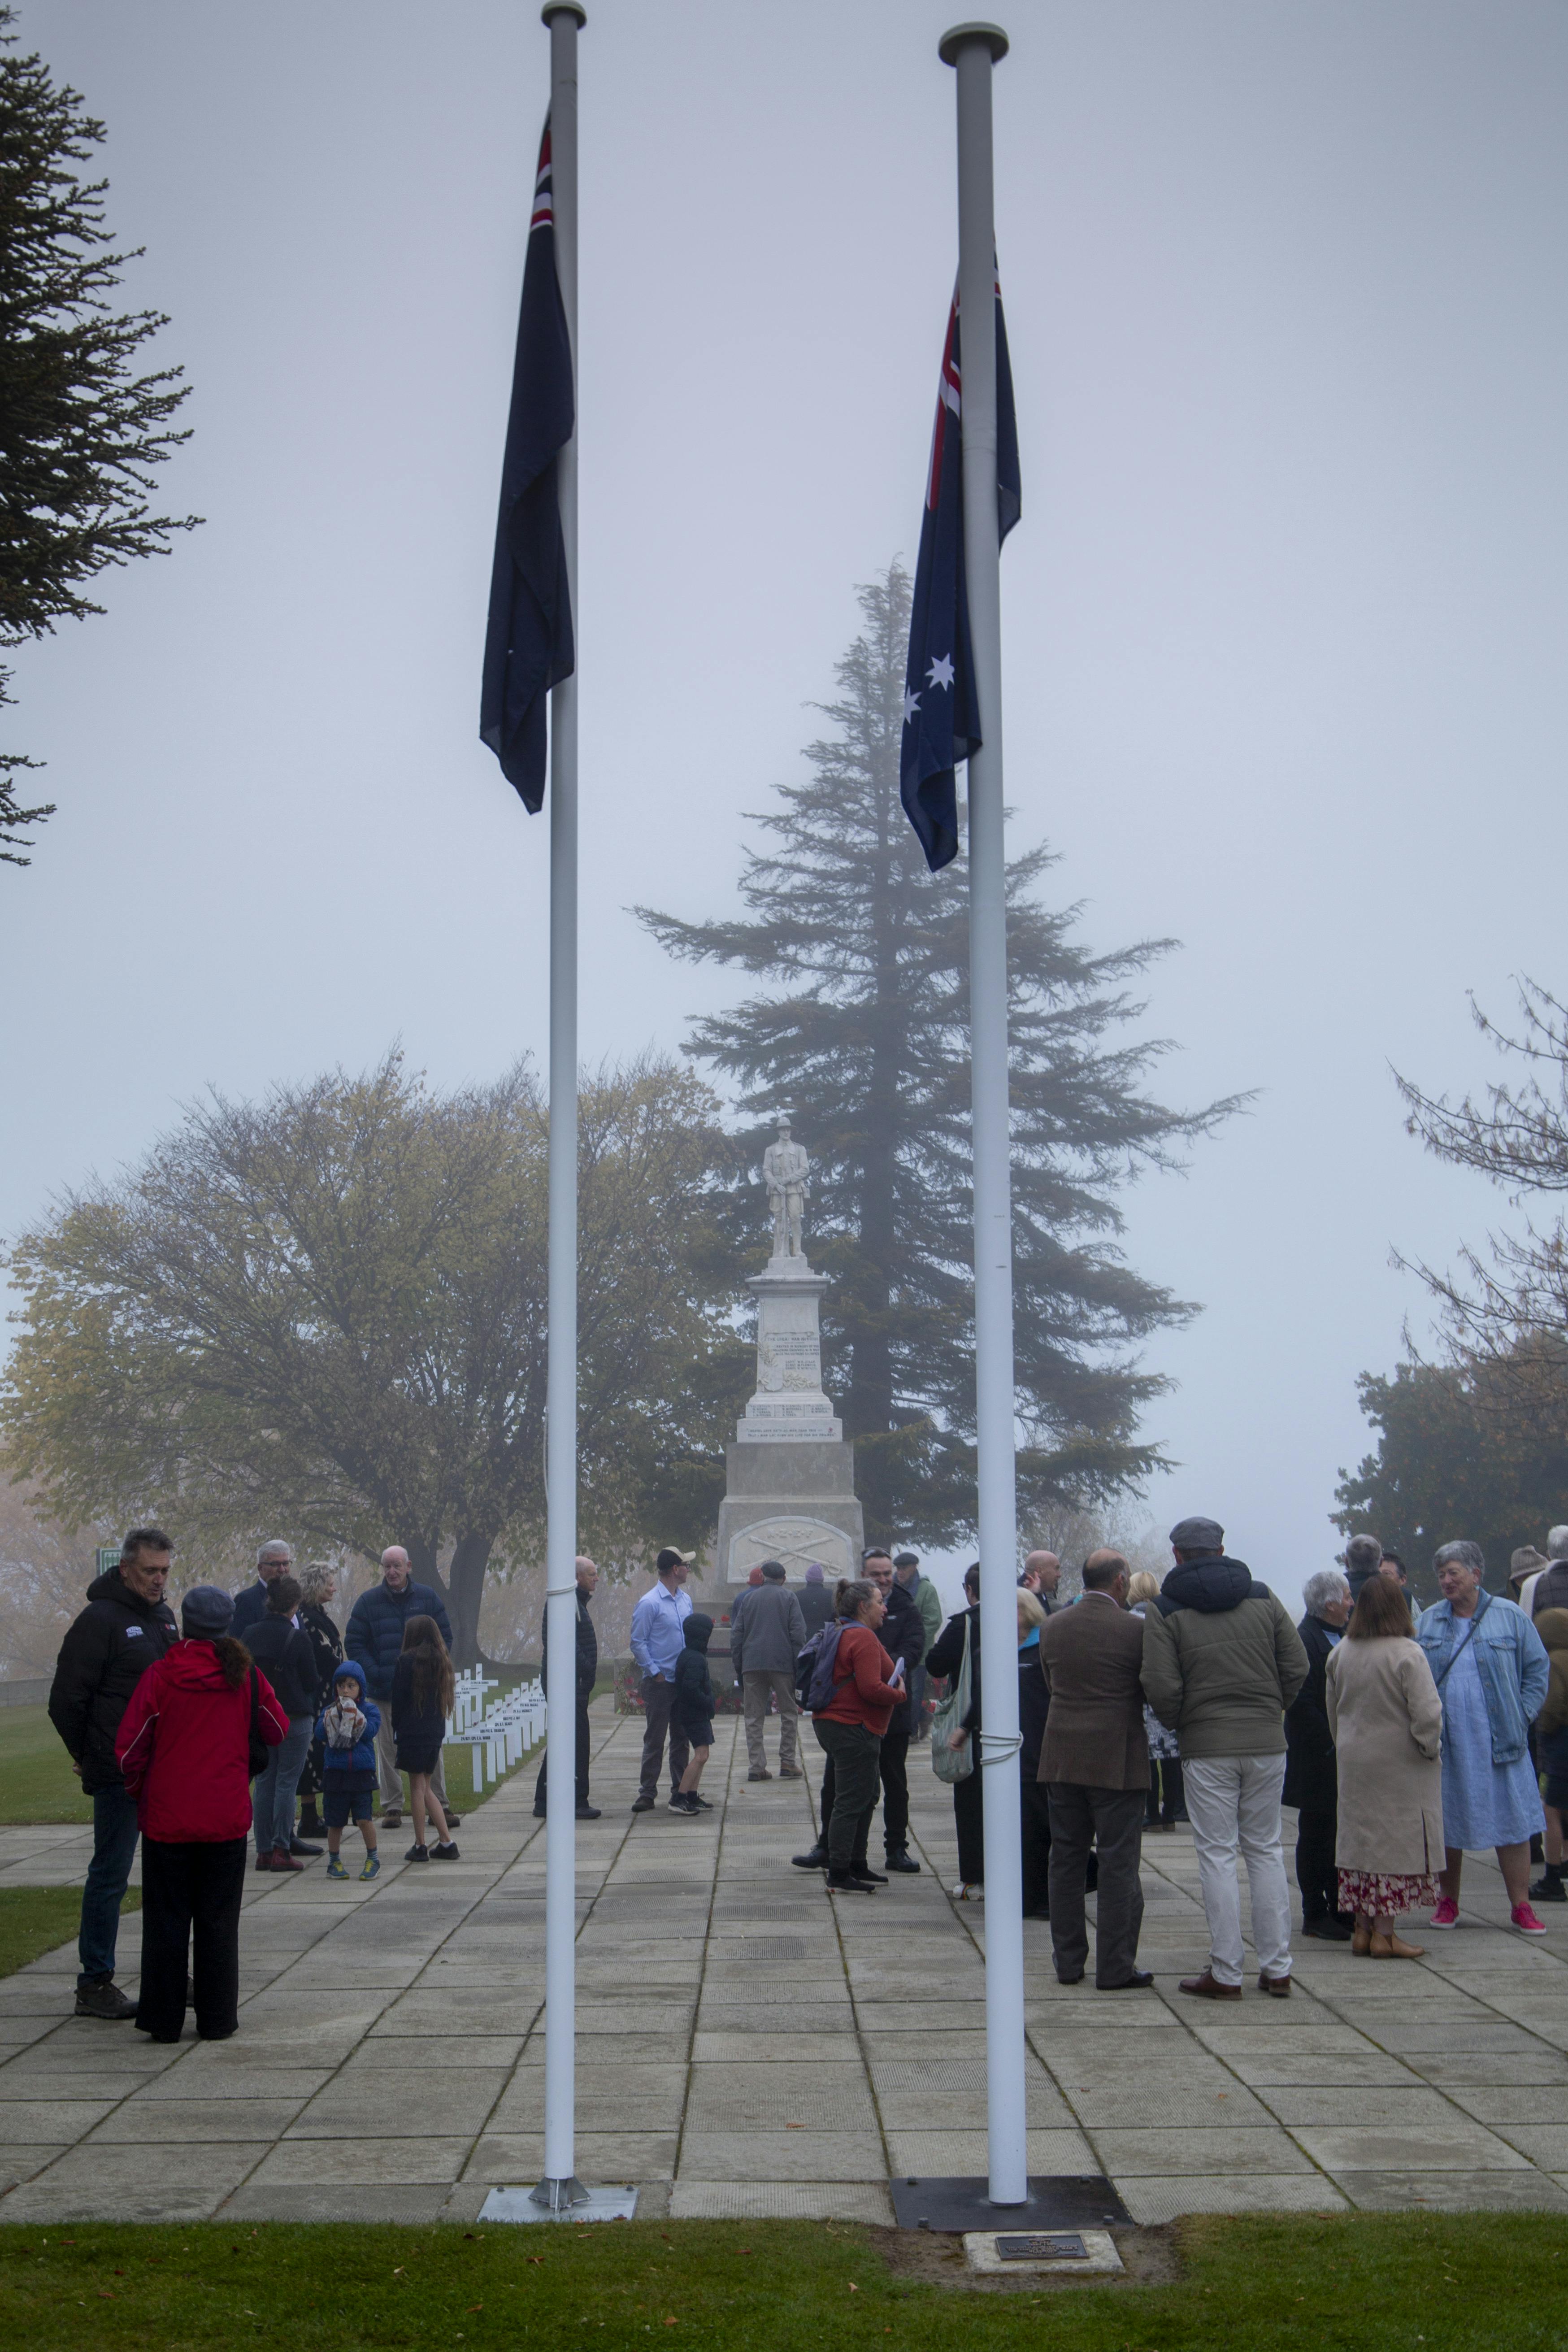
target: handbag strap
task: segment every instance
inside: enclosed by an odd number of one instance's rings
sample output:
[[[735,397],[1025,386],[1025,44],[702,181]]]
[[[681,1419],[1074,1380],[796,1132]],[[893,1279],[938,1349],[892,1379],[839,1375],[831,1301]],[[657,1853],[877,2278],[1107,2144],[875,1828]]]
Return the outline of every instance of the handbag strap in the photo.
[[[257,1668],[252,1664],[249,1675],[250,1705],[249,1709],[249,1728],[252,1738],[258,1737],[260,1732],[259,1715],[258,1679]]]
[[[1452,1654],[1445,1664],[1441,1672],[1435,1679],[1435,1687],[1439,1692],[1467,1644],[1473,1637],[1475,1632],[1490,1601],[1491,1595],[1483,1592],[1479,1599],[1477,1607],[1469,1622],[1465,1634],[1457,1644]]]

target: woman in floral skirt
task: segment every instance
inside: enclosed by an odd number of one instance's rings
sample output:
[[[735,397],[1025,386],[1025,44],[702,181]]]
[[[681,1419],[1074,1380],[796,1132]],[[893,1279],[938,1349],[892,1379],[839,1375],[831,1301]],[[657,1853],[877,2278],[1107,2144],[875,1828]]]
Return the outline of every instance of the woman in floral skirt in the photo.
[[[1398,1916],[1434,1905],[1445,1860],[1441,1757],[1442,1707],[1430,1668],[1414,1635],[1403,1594],[1394,1580],[1373,1574],[1363,1586],[1341,1643],[1328,1655],[1325,1672],[1327,1710],[1336,1757],[1338,1803],[1335,1851],[1341,1911],[1355,1913],[1352,1950],[1378,1958],[1419,1959],[1424,1951],[1398,1936]]]

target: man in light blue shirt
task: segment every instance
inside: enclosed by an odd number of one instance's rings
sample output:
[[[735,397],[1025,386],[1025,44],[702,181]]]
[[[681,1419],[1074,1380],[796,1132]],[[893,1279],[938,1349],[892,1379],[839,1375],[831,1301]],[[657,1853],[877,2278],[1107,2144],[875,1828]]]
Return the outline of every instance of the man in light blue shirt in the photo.
[[[658,1777],[668,1736],[672,1797],[679,1788],[689,1759],[689,1742],[671,1718],[675,1666],[685,1646],[684,1623],[693,1606],[684,1589],[695,1555],[666,1547],[656,1560],[657,1582],[635,1607],[629,1642],[641,1675],[641,1696],[646,1719],[639,1788],[632,1808],[634,1813],[652,1809],[657,1802]]]

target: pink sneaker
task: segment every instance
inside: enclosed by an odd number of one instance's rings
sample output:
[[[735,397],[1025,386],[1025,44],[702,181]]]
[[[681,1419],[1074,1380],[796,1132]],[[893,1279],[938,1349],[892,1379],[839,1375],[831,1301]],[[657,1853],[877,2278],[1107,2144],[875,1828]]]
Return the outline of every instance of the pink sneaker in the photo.
[[[1436,1929],[1450,1929],[1457,1927],[1458,1913],[1458,1904],[1452,1899],[1445,1895],[1440,1897],[1429,1922],[1429,1927]]]
[[[1511,1918],[1513,1927],[1521,1933],[1531,1935],[1543,1935],[1547,1932],[1544,1924],[1540,1920],[1530,1903],[1526,1901],[1512,1906]]]

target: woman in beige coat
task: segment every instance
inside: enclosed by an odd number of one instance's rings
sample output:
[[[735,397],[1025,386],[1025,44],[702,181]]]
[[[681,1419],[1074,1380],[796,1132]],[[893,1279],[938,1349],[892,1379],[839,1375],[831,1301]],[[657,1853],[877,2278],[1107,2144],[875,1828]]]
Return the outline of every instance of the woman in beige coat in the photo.
[[[1382,1958],[1419,1958],[1423,1950],[1402,1940],[1395,1929],[1396,1915],[1436,1903],[1445,1849],[1441,1798],[1441,1703],[1427,1660],[1415,1639],[1404,1596],[1393,1580],[1373,1576],[1363,1585],[1342,1640],[1328,1658],[1325,1683],[1327,1708],[1337,1759],[1338,1820],[1335,1852],[1342,1911],[1355,1911],[1352,1951]]]

